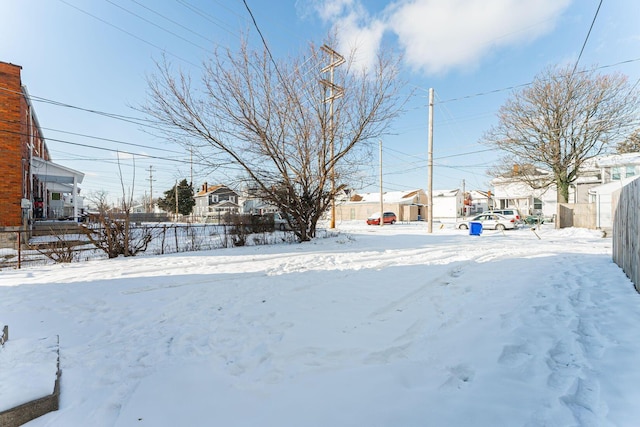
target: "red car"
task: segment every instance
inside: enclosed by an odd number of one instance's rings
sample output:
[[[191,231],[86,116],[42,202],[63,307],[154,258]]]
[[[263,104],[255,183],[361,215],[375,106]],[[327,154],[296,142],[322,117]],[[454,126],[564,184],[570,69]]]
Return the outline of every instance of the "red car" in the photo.
[[[393,224],[396,222],[397,218],[394,212],[384,212],[383,217],[384,224]],[[366,220],[366,221],[368,225],[379,225],[380,223],[380,213],[378,212],[373,214]]]

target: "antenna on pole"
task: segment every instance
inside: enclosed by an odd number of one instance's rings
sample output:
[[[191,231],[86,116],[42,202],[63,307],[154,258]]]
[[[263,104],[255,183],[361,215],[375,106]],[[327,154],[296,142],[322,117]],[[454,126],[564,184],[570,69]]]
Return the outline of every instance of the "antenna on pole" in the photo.
[[[428,213],[427,211],[428,219],[428,233],[432,233],[433,229],[433,116],[434,94],[434,88],[429,88],[429,113],[428,136]]]
[[[329,119],[330,141],[330,167],[331,189],[331,217],[330,228],[335,228],[335,218],[336,214],[335,197],[335,181],[334,158],[334,144],[335,132],[333,118],[333,103],[334,99],[344,96],[344,89],[334,84],[334,70],[337,66],[342,65],[345,61],[344,57],[325,44],[320,48],[330,56],[330,63],[320,71],[323,74],[329,72],[329,80],[321,79],[320,82],[329,89],[329,96],[323,101],[329,104]]]
[[[382,157],[383,153],[382,148],[382,140],[380,140],[379,143],[380,168],[379,173],[380,187],[379,192],[380,190],[380,220],[379,225],[382,226],[384,225],[384,204],[383,181],[383,174]]]

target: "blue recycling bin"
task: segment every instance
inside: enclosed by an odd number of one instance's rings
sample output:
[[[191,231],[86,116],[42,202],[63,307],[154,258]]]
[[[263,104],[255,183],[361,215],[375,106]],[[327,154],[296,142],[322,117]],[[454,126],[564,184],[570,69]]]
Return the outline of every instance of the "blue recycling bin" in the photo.
[[[478,236],[482,234],[482,232],[483,226],[481,222],[470,222],[469,225],[469,234]]]

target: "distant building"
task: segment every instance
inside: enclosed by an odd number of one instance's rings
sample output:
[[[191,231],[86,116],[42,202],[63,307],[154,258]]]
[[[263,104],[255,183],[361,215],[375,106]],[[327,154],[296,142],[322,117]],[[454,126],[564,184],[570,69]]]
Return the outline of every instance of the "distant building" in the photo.
[[[592,205],[593,223],[596,228],[607,229],[612,227],[613,211],[615,207],[614,199],[616,191],[640,176],[640,153],[627,153],[621,154],[606,155],[594,157],[584,162],[574,183],[569,186],[568,204]],[[494,192],[492,201],[496,208],[518,208],[523,215],[542,215],[548,218],[556,217],[558,211],[557,192],[557,187],[553,185],[542,189],[533,188],[515,173],[493,179]],[[537,173],[542,181],[548,181],[552,176],[552,172],[537,168]]]
[[[212,222],[222,222],[227,214],[235,214],[239,212],[238,194],[227,186],[223,185],[218,185],[210,186],[205,182],[198,193],[195,194],[194,216],[197,221]]]
[[[446,220],[455,219],[462,214],[464,203],[464,199],[462,191],[458,189],[451,190],[443,190],[433,191],[433,220]]]
[[[426,212],[427,196],[422,189],[405,191],[389,192],[383,193],[383,198],[382,202],[384,211],[391,211],[396,214],[398,221],[413,221],[425,219]],[[336,221],[361,220],[365,220],[374,213],[380,212],[380,193],[372,192],[373,193],[354,194],[350,194],[348,199],[336,203]]]
[[[52,162],[49,152],[27,90],[21,83],[21,66],[0,61],[0,169],[3,175],[0,184],[0,227],[4,229],[26,229],[34,220],[45,219],[78,218],[82,208],[82,199],[79,195],[79,186],[85,174]]]

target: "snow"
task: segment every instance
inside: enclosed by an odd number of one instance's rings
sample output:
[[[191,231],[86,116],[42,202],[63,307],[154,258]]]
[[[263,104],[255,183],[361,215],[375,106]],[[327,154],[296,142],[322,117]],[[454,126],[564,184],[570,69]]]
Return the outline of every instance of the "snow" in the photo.
[[[57,337],[47,337],[36,340],[28,339],[9,340],[4,344],[6,349],[0,350],[0,412],[14,408],[22,404],[38,398],[47,396],[53,393],[58,370],[57,366],[58,352]]]
[[[29,426],[87,425],[98,426],[428,426],[634,426],[640,418],[640,369],[636,368],[640,345],[640,296],[611,258],[611,240],[597,232],[580,229],[556,230],[545,224],[538,230],[486,231],[479,237],[447,226],[428,235],[425,222],[380,227],[348,222],[339,225],[337,235],[307,243],[257,246],[159,256],[131,257],[0,272],[0,324],[10,325],[10,340],[60,336],[61,409],[30,422]],[[5,372],[25,368],[19,359],[7,368],[0,366],[4,381],[24,382]]]

